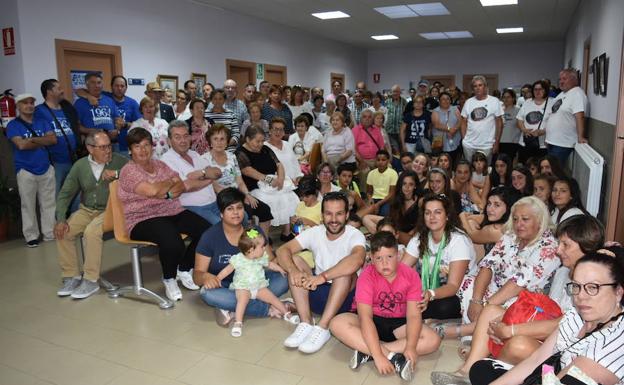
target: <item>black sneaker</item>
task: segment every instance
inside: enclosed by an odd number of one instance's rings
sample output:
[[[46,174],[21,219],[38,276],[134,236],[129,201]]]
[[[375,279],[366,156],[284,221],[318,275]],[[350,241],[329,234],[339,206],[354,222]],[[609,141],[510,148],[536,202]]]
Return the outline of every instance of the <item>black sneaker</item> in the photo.
[[[371,360],[371,356],[363,353],[357,350],[354,350],[354,352],[349,364],[349,367],[354,370],[358,368],[361,365]]]
[[[26,244],[27,247],[31,248],[35,248],[39,246],[39,240],[35,239],[34,240],[28,241]]]
[[[406,381],[410,381],[412,378],[412,371],[410,365],[410,361],[406,359],[404,355],[400,353],[396,353],[389,359],[395,368],[395,372],[400,376],[400,378]]]

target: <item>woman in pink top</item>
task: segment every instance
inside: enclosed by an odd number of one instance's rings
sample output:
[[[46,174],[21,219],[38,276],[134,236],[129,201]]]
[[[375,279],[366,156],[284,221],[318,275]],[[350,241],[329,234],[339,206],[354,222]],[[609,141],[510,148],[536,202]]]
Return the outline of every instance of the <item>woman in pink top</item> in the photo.
[[[131,239],[156,243],[159,248],[159,256],[163,272],[163,280],[168,298],[173,301],[181,300],[182,295],[177,283],[178,278],[187,289],[194,290],[200,289],[193,281],[190,271],[194,264],[195,248],[202,234],[210,225],[201,217],[183,208],[178,198],[186,189],[185,184],[176,172],[172,171],[165,163],[152,158],[153,147],[151,134],[145,129],[138,127],[128,133],[127,140],[132,160],[123,167],[120,173],[118,195],[123,207],[127,231]],[[180,234],[185,234],[192,240],[187,248]]]

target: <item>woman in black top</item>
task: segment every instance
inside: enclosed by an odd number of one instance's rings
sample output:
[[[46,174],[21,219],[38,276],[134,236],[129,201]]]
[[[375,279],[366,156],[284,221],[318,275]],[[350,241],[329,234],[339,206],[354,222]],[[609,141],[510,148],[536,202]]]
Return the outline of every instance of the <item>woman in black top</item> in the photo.
[[[351,118],[351,111],[347,105],[347,97],[343,94],[341,94],[336,97],[335,103],[336,105],[336,111],[342,113],[344,117],[344,125],[350,128],[353,128],[354,124]]]

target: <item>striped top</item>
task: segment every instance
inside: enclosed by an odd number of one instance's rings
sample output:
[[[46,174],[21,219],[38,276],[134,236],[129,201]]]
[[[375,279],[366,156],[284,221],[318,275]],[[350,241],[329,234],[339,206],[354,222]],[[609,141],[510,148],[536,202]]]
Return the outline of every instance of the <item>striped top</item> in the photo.
[[[240,142],[240,127],[237,119],[234,113],[228,110],[221,113],[215,112],[211,109],[205,111],[204,116],[211,124],[222,124],[226,126],[230,131],[231,137],[235,139],[237,143]]]

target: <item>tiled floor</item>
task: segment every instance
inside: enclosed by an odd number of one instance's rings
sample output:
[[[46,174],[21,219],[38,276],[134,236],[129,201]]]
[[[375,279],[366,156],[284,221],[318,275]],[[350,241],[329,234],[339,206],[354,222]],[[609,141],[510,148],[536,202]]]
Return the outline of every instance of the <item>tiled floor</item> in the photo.
[[[112,300],[102,291],[88,299],[79,301],[56,297],[59,280],[55,243],[47,242],[35,249],[26,248],[21,240],[0,244],[0,360],[0,385],[38,385],[47,384],[70,385],[161,385],[296,384],[300,385],[401,384],[397,376],[383,377],[378,375],[372,364],[365,365],[355,373],[346,366],[352,352],[334,338],[317,354],[307,355],[284,348],[281,341],[294,329],[284,321],[264,319],[246,320],[243,338],[233,339],[227,330],[216,326],[212,309],[202,303],[196,293],[182,290],[185,298],[170,310],[160,310],[156,305],[126,298]],[[456,352],[457,342],[451,341],[442,343],[440,351],[419,360],[413,384],[429,384],[429,373],[433,370],[454,370],[461,364]],[[129,283],[131,278],[128,249],[111,240],[105,243],[103,266],[103,275],[114,282]],[[143,258],[145,285],[162,293],[162,285],[159,281],[160,268],[155,257]]]

